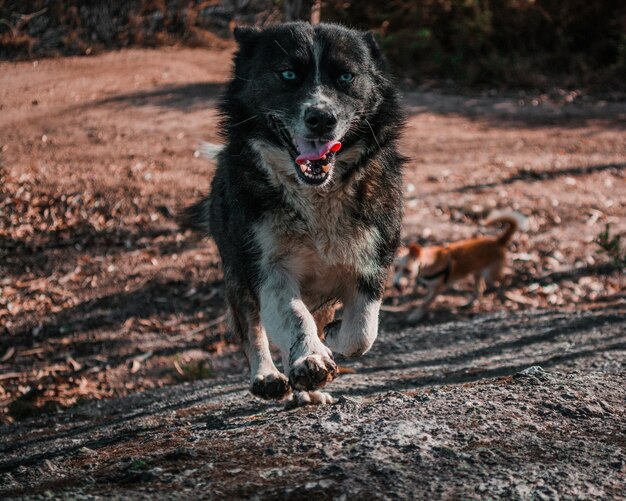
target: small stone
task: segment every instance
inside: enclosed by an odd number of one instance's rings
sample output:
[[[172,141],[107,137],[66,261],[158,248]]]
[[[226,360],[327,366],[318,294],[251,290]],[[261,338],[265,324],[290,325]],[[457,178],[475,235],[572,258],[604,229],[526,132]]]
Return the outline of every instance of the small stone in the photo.
[[[550,374],[541,367],[539,366],[531,366],[515,374],[513,378],[522,378],[526,377],[529,378],[533,378],[540,381],[546,381],[550,378]]]

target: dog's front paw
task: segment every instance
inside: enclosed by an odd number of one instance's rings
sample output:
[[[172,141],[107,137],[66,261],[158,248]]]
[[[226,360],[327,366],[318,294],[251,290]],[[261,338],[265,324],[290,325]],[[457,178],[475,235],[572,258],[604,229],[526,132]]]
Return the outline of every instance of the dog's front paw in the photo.
[[[257,375],[252,381],[250,390],[253,395],[268,400],[279,400],[284,398],[292,391],[287,377],[280,373],[276,372],[263,375]]]
[[[335,403],[338,401],[328,393],[320,391],[296,391],[288,401],[286,407],[288,409],[310,405],[330,405]]]
[[[333,380],[338,374],[338,369],[335,363],[331,357],[325,355],[313,354],[296,360],[291,369],[289,379],[292,387],[296,390],[311,391],[322,387]]]

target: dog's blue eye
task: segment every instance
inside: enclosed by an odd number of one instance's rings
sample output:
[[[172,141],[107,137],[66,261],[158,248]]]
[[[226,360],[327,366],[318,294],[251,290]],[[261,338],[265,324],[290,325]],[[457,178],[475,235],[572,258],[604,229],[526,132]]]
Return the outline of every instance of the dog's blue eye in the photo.
[[[344,73],[339,76],[339,81],[345,83],[349,83],[353,81],[354,77],[355,76],[351,73],[347,72],[348,73]]]
[[[296,80],[297,76],[295,72],[291,70],[285,70],[280,73],[282,79],[287,81],[291,81]]]

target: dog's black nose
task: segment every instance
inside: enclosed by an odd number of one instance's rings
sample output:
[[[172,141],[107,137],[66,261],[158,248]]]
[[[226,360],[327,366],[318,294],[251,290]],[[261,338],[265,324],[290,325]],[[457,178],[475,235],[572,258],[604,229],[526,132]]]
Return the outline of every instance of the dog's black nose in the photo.
[[[334,114],[326,110],[319,108],[312,107],[307,109],[304,116],[304,120],[309,130],[313,133],[319,136],[322,136],[332,131],[337,123],[337,119]]]

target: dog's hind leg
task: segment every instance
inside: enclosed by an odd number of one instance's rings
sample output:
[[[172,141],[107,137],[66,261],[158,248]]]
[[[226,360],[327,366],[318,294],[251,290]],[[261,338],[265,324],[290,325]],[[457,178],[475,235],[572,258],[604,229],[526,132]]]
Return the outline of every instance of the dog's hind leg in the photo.
[[[338,373],[331,351],[324,345],[318,336],[316,321],[301,298],[297,281],[278,266],[268,271],[260,291],[261,321],[273,342],[281,350],[285,372],[289,374],[289,380],[293,389],[303,391],[315,391],[334,379]]]
[[[505,261],[503,260],[497,262],[493,265],[485,272],[484,277],[486,282],[490,287],[495,286],[496,282],[498,283],[497,292],[497,297],[502,304],[506,299],[505,295],[506,289],[506,285],[505,281],[503,277],[503,272],[505,265]]]
[[[479,272],[474,274],[474,288],[472,297],[468,300],[469,301],[460,307],[466,309],[471,307],[475,302],[481,298],[484,292],[485,288],[485,281],[483,277],[483,272]]]
[[[282,399],[290,393],[291,389],[287,378],[277,370],[272,359],[266,333],[261,324],[258,313],[250,303],[242,307],[238,301],[229,299],[229,314],[231,327],[240,338],[250,367],[250,392],[263,399]]]

